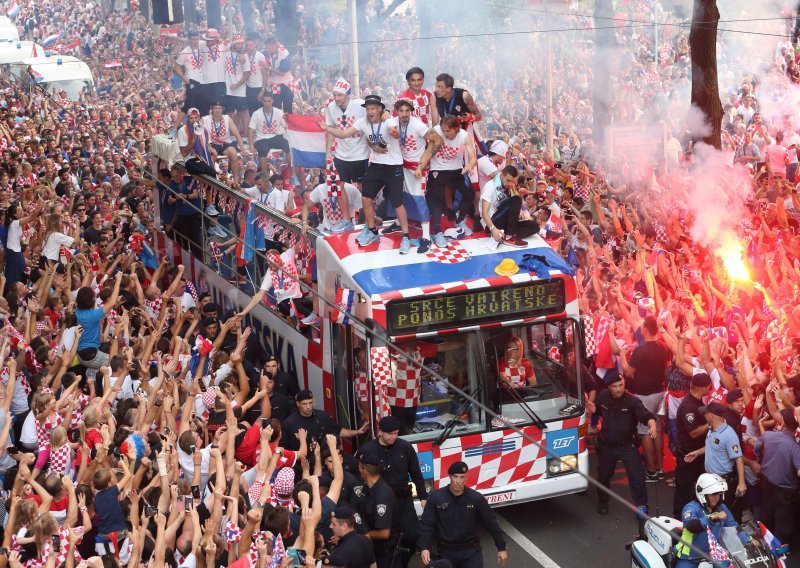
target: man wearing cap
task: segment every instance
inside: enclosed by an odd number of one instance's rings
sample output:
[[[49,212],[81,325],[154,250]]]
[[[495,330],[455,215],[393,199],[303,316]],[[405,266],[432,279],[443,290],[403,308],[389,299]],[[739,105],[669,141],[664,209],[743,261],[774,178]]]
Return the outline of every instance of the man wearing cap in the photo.
[[[423,564],[428,565],[432,557],[432,544],[435,538],[438,544],[438,556],[461,568],[482,568],[483,564],[478,521],[488,530],[498,551],[497,558],[500,567],[504,566],[508,558],[504,536],[486,499],[482,494],[466,486],[468,467],[462,460],[451,464],[447,470],[450,480],[449,485],[436,490],[430,494],[420,519],[420,535],[418,543]]]
[[[301,428],[308,432],[307,440],[310,442],[322,440],[326,434],[333,434],[341,438],[350,438],[355,437],[366,432],[368,426],[366,422],[358,431],[341,427],[327,412],[314,408],[313,392],[304,388],[295,395],[296,411],[283,422],[282,429],[281,447],[295,451],[299,450],[299,443],[295,435]]]
[[[376,227],[375,200],[381,191],[395,209],[404,239],[409,239],[406,210],[403,204],[403,161],[399,139],[389,134],[392,129],[397,129],[398,123],[396,118],[383,119],[385,105],[379,95],[367,95],[362,106],[366,108],[367,116],[356,120],[352,126],[344,129],[332,127],[321,120],[320,125],[325,132],[339,139],[344,139],[362,133],[374,155],[363,180],[362,197],[362,207],[364,211],[365,225],[356,239],[357,244],[363,247],[381,241]]]
[[[241,34],[233,35],[229,48],[225,53],[226,106],[238,128],[242,130],[247,127],[249,115],[247,111],[246,85],[251,73],[251,64],[248,56],[244,49],[245,40]]]
[[[331,520],[330,527],[337,542],[336,546],[332,552],[322,558],[322,565],[327,566],[333,566],[351,568],[368,568],[376,566],[376,560],[373,545],[367,537],[357,533],[355,518],[356,513],[350,505],[343,504],[337,506],[331,514]]]
[[[502,140],[494,140],[489,149],[489,153],[480,157],[477,162],[478,178],[479,187],[483,187],[488,181],[493,179],[500,174],[504,166],[509,148],[508,144]]]
[[[780,410],[780,416],[783,428],[780,430],[766,431],[756,441],[755,451],[761,462],[762,485],[764,492],[764,502],[760,517],[767,526],[781,542],[788,542],[795,531],[798,506],[800,502],[800,446],[795,439],[798,428],[798,421],[794,411],[788,408]]]
[[[190,30],[187,34],[188,44],[178,55],[172,70],[182,81],[185,87],[184,103],[177,117],[177,124],[181,123],[184,115],[193,107],[202,106],[201,93],[201,86],[203,78],[203,61],[205,56],[201,51],[198,31]]]
[[[691,379],[689,391],[679,406],[676,414],[677,426],[677,446],[675,478],[675,489],[673,505],[673,516],[679,519],[685,504],[692,500],[695,481],[704,471],[703,462],[699,460],[688,461],[684,459],[686,455],[705,446],[705,437],[709,429],[709,425],[700,409],[703,405],[702,399],[709,393],[712,383],[711,379],[707,373],[702,372],[694,375]]]
[[[244,144],[238,127],[224,111],[223,101],[214,101],[211,106],[211,113],[202,119],[202,124],[210,135],[210,147],[219,156],[226,156],[229,161],[234,180],[233,187],[238,187],[240,179],[240,162],[237,150],[244,150]]]
[[[608,489],[615,470],[617,461],[621,460],[625,466],[633,502],[641,511],[648,512],[647,492],[645,482],[645,470],[642,457],[638,450],[637,424],[645,424],[648,428],[648,433],[652,438],[657,435],[656,416],[646,408],[638,398],[625,390],[625,378],[615,373],[607,389],[599,393],[595,403],[586,398],[587,410],[602,416],[603,421],[598,440],[598,481]],[[609,493],[605,491],[598,491],[599,502],[597,510],[602,515],[608,514]],[[640,521],[640,531],[643,527],[643,517]]]
[[[398,122],[397,129],[389,133],[399,139],[403,162],[404,184],[404,202],[408,217],[421,223],[422,235],[416,251],[421,254],[428,251],[430,246],[430,214],[425,197],[427,181],[427,168],[433,155],[444,143],[442,137],[416,117],[412,116],[413,106],[409,99],[399,98],[394,106]]]
[[[266,90],[261,97],[262,107],[252,114],[248,127],[248,139],[250,148],[258,152],[260,168],[262,172],[270,171],[268,157],[270,150],[282,150],[289,159],[290,153],[289,142],[285,139],[286,129],[284,113],[281,109],[273,108],[273,94]]]
[[[747,490],[744,469],[744,462],[739,438],[734,430],[727,424],[725,417],[727,410],[725,406],[717,402],[712,402],[698,409],[704,416],[710,427],[707,433],[704,447],[690,452],[684,456],[684,460],[688,462],[697,459],[700,455],[705,455],[704,464],[705,472],[718,475],[727,481],[728,489],[724,497],[725,504],[732,512],[737,521],[741,521],[743,498]]]
[[[427,495],[418,456],[412,445],[405,440],[398,437],[401,424],[399,420],[393,416],[385,416],[379,421],[377,438],[366,443],[359,448],[358,454],[373,454],[379,458],[383,473],[382,476],[392,489],[397,500],[397,514],[399,515],[403,537],[401,553],[403,566],[406,566],[416,548],[419,526],[409,481],[413,482],[416,489],[416,495],[424,509]]]
[[[513,165],[506,165],[500,174],[488,180],[481,190],[480,202],[482,223],[485,229],[495,242],[518,248],[523,248],[527,246],[525,238],[539,232],[539,225],[535,220],[519,221],[520,213],[522,206],[522,199],[516,192],[515,188],[519,172]]]
[[[358,514],[356,520],[359,532],[372,541],[378,568],[390,568],[396,566],[399,555],[401,521],[394,492],[383,477],[380,459],[375,454],[360,452],[358,470],[363,483],[354,488],[353,506]]]
[[[197,106],[203,114],[207,114],[211,104],[215,101],[223,99],[226,93],[226,72],[225,61],[228,48],[223,45],[219,31],[213,28],[209,28],[203,38],[204,42],[200,44],[202,55],[202,68],[201,103]]]
[[[335,140],[331,134],[326,134],[326,161],[331,158],[342,182],[360,184],[366,172],[369,162],[369,148],[366,137],[360,132],[356,132],[353,136]],[[331,127],[345,129],[352,127],[357,120],[366,117],[366,112],[363,106],[363,100],[349,97],[351,86],[345,79],[340,77],[336,82],[332,90],[333,101],[329,103],[325,109],[325,123]]]

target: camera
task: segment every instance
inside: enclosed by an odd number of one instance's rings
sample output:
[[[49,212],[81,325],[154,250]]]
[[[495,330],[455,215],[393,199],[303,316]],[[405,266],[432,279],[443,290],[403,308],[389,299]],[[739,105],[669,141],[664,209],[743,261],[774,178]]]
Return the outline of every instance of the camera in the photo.
[[[203,130],[203,126],[199,123],[195,123],[193,126],[193,130],[196,135],[198,135],[202,134]]]
[[[387,148],[387,143],[383,140],[382,139],[378,141],[376,145],[380,148],[385,149]]]

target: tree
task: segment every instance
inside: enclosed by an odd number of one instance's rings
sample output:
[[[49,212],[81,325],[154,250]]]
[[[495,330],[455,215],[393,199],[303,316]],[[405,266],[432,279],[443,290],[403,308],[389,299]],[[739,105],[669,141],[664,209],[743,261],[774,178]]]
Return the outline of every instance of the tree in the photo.
[[[694,6],[689,41],[691,56],[691,79],[692,83],[691,96],[691,104],[702,112],[703,125],[691,124],[693,140],[701,140],[717,149],[721,149],[721,129],[723,110],[719,95],[716,46],[718,24],[720,16],[715,0],[694,0]]]

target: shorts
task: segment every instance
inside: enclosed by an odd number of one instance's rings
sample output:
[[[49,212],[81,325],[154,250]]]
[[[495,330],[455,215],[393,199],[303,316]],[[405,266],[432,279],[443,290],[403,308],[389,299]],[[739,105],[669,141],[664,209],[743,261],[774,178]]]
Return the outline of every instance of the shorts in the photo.
[[[248,109],[248,104],[246,96],[242,96],[226,95],[225,100],[226,112],[232,112],[246,110]]]
[[[200,92],[197,106],[202,116],[209,114],[211,105],[216,102],[220,102],[225,104],[226,90],[225,82],[218,82],[214,83],[202,84],[199,87]]]
[[[634,394],[642,402],[646,409],[656,416],[657,431],[662,432],[662,422],[660,419],[659,412],[661,412],[660,408],[664,400],[665,394],[664,392],[647,395]],[[646,435],[650,428],[645,424],[637,423],[637,433],[640,435]]]
[[[191,79],[189,83],[185,88],[185,94],[184,103],[180,110],[185,114],[190,108],[202,106],[201,89],[201,84]]]
[[[247,108],[251,114],[258,110],[258,109],[262,107],[262,104],[258,98],[262,90],[262,87],[254,87],[246,86],[246,94]]]
[[[238,143],[234,141],[235,142],[227,142],[222,145],[213,143],[208,145],[217,152],[218,155],[222,155],[228,148],[233,148],[238,151]]]
[[[369,159],[358,160],[356,161],[344,161],[335,157],[333,159],[334,165],[338,172],[341,181],[347,183],[359,183],[363,181],[369,164]]]
[[[402,165],[392,165],[371,163],[367,170],[363,183],[362,196],[374,200],[383,189],[384,191],[384,198],[389,200],[392,206],[397,208],[403,205],[403,184],[404,178]]]
[[[282,150],[288,154],[290,150],[289,148],[288,141],[281,135],[273,136],[275,137],[258,140],[254,142],[254,146],[260,158],[261,157],[267,157],[271,150]]]

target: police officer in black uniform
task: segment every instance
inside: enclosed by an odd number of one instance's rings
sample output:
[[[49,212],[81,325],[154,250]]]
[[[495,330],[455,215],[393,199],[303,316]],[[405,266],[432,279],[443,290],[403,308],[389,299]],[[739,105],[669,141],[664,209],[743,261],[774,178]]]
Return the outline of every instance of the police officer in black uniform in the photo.
[[[382,477],[392,488],[395,494],[402,533],[401,548],[401,565],[406,566],[415,550],[419,532],[419,523],[416,513],[409,480],[413,482],[416,489],[416,495],[424,508],[427,495],[417,453],[409,442],[398,437],[401,424],[398,418],[391,416],[386,416],[379,421],[377,438],[366,443],[359,449],[359,455],[363,453],[373,454],[381,460]]]
[[[348,504],[337,506],[331,514],[331,520],[330,527],[336,542],[335,547],[327,556],[323,556],[322,562],[323,566],[333,566],[351,568],[370,568],[375,566],[375,556],[373,546],[368,538],[356,532],[355,512]]]
[[[359,461],[359,473],[364,483],[354,488],[354,500],[353,505],[357,513],[356,520],[358,531],[372,541],[376,560],[377,568],[397,568],[399,564],[400,518],[394,493],[390,486],[381,476],[381,461],[375,454],[361,453]]]
[[[637,423],[645,424],[650,428],[648,433],[653,439],[657,434],[655,416],[645,408],[640,399],[625,390],[625,379],[620,375],[615,375],[607,389],[598,394],[595,404],[587,399],[587,409],[602,416],[602,426],[598,438],[598,481],[608,489],[618,460],[623,462],[628,477],[633,503],[646,514],[648,505],[645,476],[646,472],[642,457],[638,450]],[[598,514],[605,515],[609,512],[609,493],[599,490]],[[641,517],[640,526],[645,521]]]
[[[680,518],[684,505],[692,500],[695,482],[704,471],[704,464],[703,460],[685,461],[685,456],[689,453],[704,447],[709,426],[704,416],[699,410],[704,405],[702,400],[708,393],[712,384],[711,378],[705,373],[699,373],[692,376],[689,392],[679,406],[676,416],[678,434],[675,479],[675,489],[673,507],[673,514],[675,518]]]
[[[433,492],[429,496],[420,521],[420,535],[418,543],[423,564],[428,565],[431,560],[431,552],[435,538],[438,549],[438,556],[449,561],[458,568],[483,568],[483,562],[478,525],[479,520],[490,533],[498,551],[497,557],[500,567],[504,566],[508,558],[504,536],[485,497],[478,492],[466,486],[468,467],[464,462],[460,461],[452,464],[448,469],[450,484]]]

